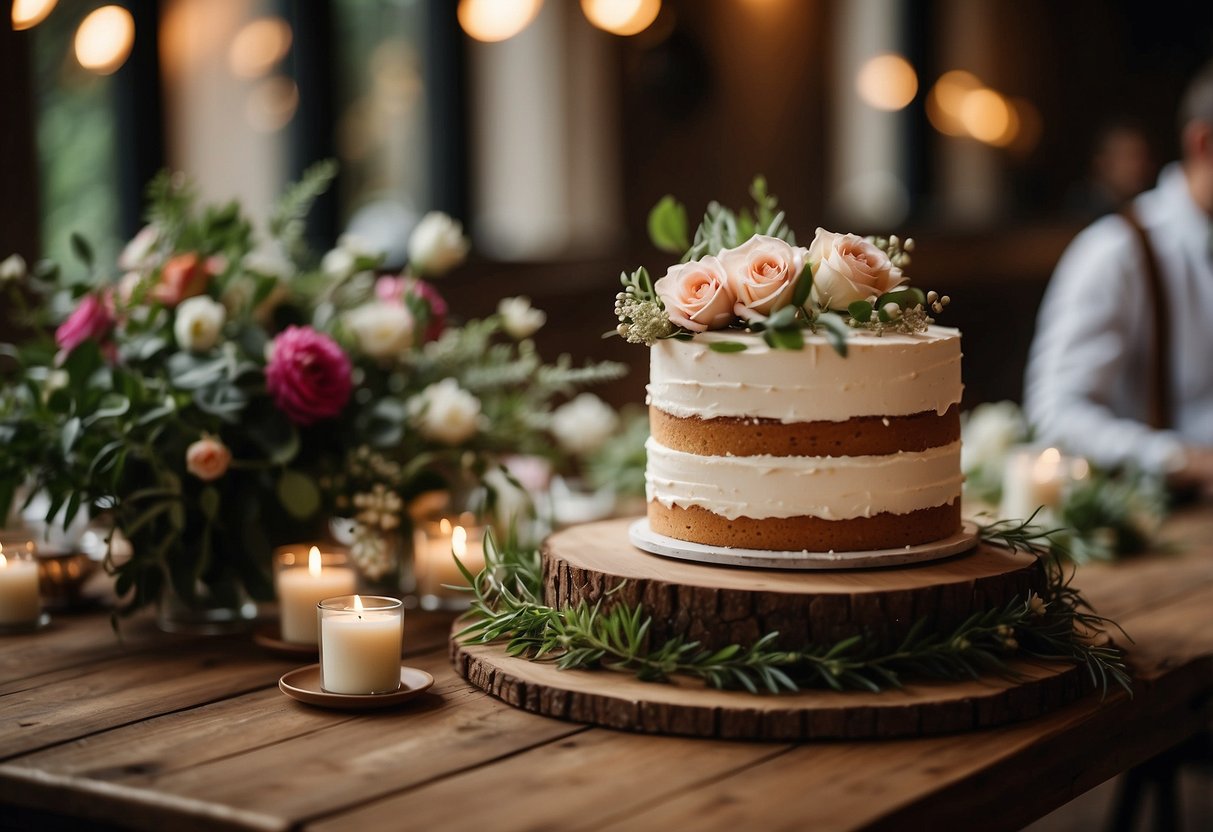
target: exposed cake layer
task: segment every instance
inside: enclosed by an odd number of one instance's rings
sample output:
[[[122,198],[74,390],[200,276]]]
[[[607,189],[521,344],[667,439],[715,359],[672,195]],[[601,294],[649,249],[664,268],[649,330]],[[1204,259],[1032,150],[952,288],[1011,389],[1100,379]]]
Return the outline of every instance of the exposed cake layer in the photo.
[[[823,336],[809,335],[802,350],[771,350],[758,335],[732,331],[706,332],[689,341],[667,340],[657,342],[651,350],[649,405],[675,417],[709,419],[728,417],[768,419],[786,423],[829,421],[839,422],[862,416],[906,416],[930,411],[941,415],[960,402],[962,390],[960,336],[956,329],[932,326],[927,333],[916,335],[886,334],[880,337],[859,330],[848,340],[848,356],[840,357]],[[746,351],[725,353],[712,351],[710,344],[732,340],[746,344]]]
[[[904,514],[882,513],[873,516],[838,520],[829,520],[808,516],[760,519],[745,517],[729,519],[698,507],[667,506],[654,500],[648,503],[648,520],[652,531],[672,538],[714,546],[782,551],[859,551],[896,548],[926,543],[951,536],[961,528],[960,498],[948,504],[919,510]]]
[[[647,443],[646,487],[648,500],[670,508],[698,508],[723,519],[814,518],[836,520],[871,517],[885,512],[900,515],[949,503],[958,498],[963,478],[960,472],[960,441],[922,451],[845,457],[752,455],[748,456],[706,456],[670,449],[652,438]]]
[[[959,407],[953,405],[942,415],[932,411],[903,416],[874,416],[858,417],[841,422],[828,421],[788,423],[767,419],[724,417],[706,420],[695,417],[678,418],[651,406],[649,415],[652,438],[666,448],[704,456],[855,456],[892,454],[901,451],[923,451],[956,442],[960,437]]]

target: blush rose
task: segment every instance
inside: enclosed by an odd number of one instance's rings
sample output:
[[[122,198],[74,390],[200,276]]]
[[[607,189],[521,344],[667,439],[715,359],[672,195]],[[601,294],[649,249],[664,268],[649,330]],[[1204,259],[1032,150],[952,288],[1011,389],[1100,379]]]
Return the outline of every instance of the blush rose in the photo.
[[[209,482],[222,477],[227,471],[232,459],[231,451],[219,440],[209,435],[188,445],[186,453],[186,463],[187,471],[199,479]]]
[[[719,256],[727,277],[729,289],[736,299],[733,311],[738,317],[749,320],[765,317],[792,302],[796,282],[806,263],[807,250],[771,236],[755,235],[739,247],[721,252]]]
[[[661,300],[672,323],[693,332],[700,332],[727,327],[733,320],[736,299],[728,285],[725,271],[720,261],[715,256],[706,256],[699,260],[671,266],[665,276],[655,282],[654,290]]]
[[[853,234],[838,234],[819,228],[807,254],[814,265],[813,298],[820,307],[843,312],[855,301],[872,300],[900,286],[906,279],[899,268],[894,266],[886,253],[871,243]]]

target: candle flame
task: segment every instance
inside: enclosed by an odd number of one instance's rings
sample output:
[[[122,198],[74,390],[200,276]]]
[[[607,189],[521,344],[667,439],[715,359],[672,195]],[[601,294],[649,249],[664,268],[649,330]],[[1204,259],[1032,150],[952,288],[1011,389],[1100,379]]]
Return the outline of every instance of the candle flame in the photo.
[[[442,534],[445,535],[450,534],[452,527],[450,521],[446,518],[442,518],[440,521],[439,527]]]
[[[456,557],[463,558],[467,552],[467,533],[463,526],[456,526],[452,534],[452,549],[453,553]]]
[[[1056,448],[1050,447],[1041,452],[1033,468],[1033,478],[1036,482],[1043,483],[1049,482],[1055,479],[1061,462],[1061,452]]]
[[[359,595],[355,594],[354,597],[354,611],[361,615],[364,610],[364,608]]]
[[[322,571],[322,558],[318,547],[312,546],[309,553],[308,568],[310,575],[314,577],[319,577]]]
[[[2,544],[0,544],[0,568],[5,568],[7,565],[7,560],[6,556],[2,552]]]

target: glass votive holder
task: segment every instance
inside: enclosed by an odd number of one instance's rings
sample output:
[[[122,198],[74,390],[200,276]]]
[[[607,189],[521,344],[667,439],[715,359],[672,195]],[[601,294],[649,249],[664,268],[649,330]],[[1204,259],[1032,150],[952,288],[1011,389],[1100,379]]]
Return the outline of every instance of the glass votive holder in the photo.
[[[1065,500],[1074,488],[1090,476],[1090,466],[1085,459],[1065,455],[1054,447],[1018,446],[1008,452],[1005,464],[1000,516],[1007,519],[1026,520],[1035,513],[1034,525],[1050,525],[1058,522]]]
[[[324,600],[317,605],[320,634],[320,676],[322,689],[330,693],[350,695],[364,695],[393,692],[400,688],[403,615],[403,601],[393,597],[348,595]]]
[[[278,547],[274,553],[274,585],[279,607],[280,636],[283,641],[301,644],[316,645],[319,639],[317,605],[323,599],[355,594],[358,575],[350,564],[349,554],[344,549],[327,544],[305,542]]]
[[[465,513],[456,517],[418,523],[415,530],[413,566],[418,604],[424,609],[464,610],[471,604],[471,594],[451,587],[465,587],[470,585],[454,561],[456,557],[474,577],[485,567],[484,542],[486,527],[477,523],[474,515]]]
[[[39,583],[39,570],[35,545],[32,540],[17,544],[0,542],[0,633],[21,633],[34,631],[49,625],[50,617],[43,609]]]

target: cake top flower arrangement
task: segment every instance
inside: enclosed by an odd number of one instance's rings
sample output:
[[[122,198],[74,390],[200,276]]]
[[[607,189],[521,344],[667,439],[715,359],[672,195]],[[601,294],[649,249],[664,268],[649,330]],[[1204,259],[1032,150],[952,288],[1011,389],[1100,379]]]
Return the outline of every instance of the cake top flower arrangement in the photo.
[[[115,266],[98,263],[83,238],[72,238],[84,274],[7,260],[2,302],[25,312],[19,324],[31,335],[19,344],[3,346],[9,363],[0,387],[0,512],[47,500],[46,524],[66,527],[81,512],[124,534],[133,544],[130,560],[106,562],[132,610],[171,589],[179,598],[269,596],[268,558],[271,545],[319,535],[331,517],[354,515],[375,497],[377,525],[407,526],[410,505],[424,493],[473,491],[505,455],[520,453],[559,455],[550,424],[554,406],[587,385],[622,374],[619,365],[543,361],[530,337],[545,321],[524,297],[505,300],[497,314],[455,326],[435,281],[462,261],[469,247],[458,223],[440,213],[426,216],[410,237],[408,266],[399,273],[383,269],[383,256],[364,241],[348,235],[320,259],[303,242],[304,217],[336,171],[322,163],[286,192],[262,234],[235,204],[202,207],[187,180],[164,174],[150,186],[148,225],[129,242]]]
[[[802,349],[805,331],[824,334],[839,353],[845,356],[847,339],[852,329],[907,333],[924,332],[933,321],[928,311],[939,314],[951,299],[911,287],[905,273],[915,243],[894,236],[865,238],[818,229],[809,247],[798,246],[775,197],[769,193],[761,176],[750,187],[755,206],[735,212],[712,201],[692,240],[688,238],[687,210],[671,196],[664,197],[649,214],[648,226],[651,239],[660,250],[681,254],[681,261],[654,282],[645,268],[621,275],[623,290],[616,295],[617,333],[630,342],[649,345],[666,338],[688,339],[708,330],[745,330],[759,334],[771,348]],[[711,349],[725,353],[747,349],[743,341],[713,340]]]

